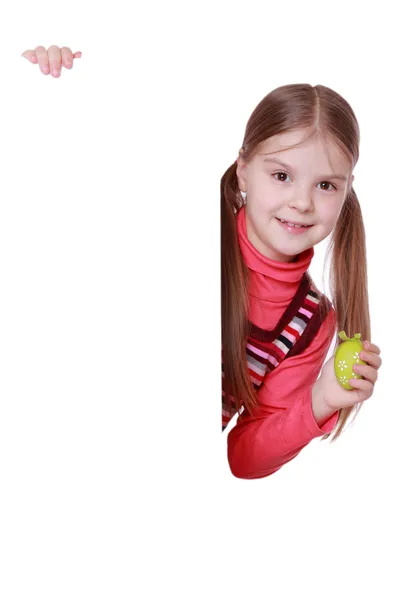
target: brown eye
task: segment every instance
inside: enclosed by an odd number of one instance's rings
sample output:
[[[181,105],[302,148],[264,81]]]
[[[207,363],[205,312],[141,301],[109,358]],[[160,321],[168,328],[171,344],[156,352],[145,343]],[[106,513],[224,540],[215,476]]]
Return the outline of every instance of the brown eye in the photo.
[[[320,183],[321,186],[326,186],[322,188],[325,191],[332,191],[329,188],[330,185],[332,188],[332,190],[336,190],[336,187],[334,185],[327,181],[325,181]]]
[[[286,182],[286,178],[289,176],[284,172],[278,172],[273,174],[273,177],[279,181],[284,182]]]

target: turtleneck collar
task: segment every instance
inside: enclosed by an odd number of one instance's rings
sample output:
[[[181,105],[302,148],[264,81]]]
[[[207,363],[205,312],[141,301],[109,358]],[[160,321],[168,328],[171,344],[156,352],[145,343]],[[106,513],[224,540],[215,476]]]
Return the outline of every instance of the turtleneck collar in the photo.
[[[250,272],[250,284],[249,293],[257,298],[279,303],[290,301],[296,293],[299,284],[304,274],[307,270],[314,255],[314,248],[312,247],[299,254],[295,262],[283,262],[270,259],[261,254],[251,243],[248,238],[247,233],[245,214],[245,206],[239,210],[237,217],[237,227],[240,247],[246,264]]]

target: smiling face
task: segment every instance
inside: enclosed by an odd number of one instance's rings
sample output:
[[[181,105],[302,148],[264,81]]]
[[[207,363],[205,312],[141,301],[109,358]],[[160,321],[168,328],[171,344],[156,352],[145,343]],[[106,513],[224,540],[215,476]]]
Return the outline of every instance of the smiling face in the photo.
[[[246,218],[247,234],[250,242],[263,255],[273,260],[288,262],[293,261],[298,254],[322,241],[330,234],[334,227],[352,183],[352,165],[348,157],[336,144],[317,135],[310,136],[306,130],[300,129],[273,136],[260,144],[256,153],[248,162],[240,155],[237,162],[237,173],[240,190],[246,192]],[[289,224],[300,224],[311,226],[306,228],[296,228]],[[289,225],[282,224],[279,219],[286,221]],[[296,144],[301,144],[296,147],[289,147]]]

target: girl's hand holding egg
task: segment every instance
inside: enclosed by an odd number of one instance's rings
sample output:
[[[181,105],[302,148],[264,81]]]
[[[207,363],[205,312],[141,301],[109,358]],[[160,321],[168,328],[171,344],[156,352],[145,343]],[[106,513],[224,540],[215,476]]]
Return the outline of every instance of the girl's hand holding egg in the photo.
[[[372,396],[378,376],[378,371],[382,363],[380,356],[380,348],[371,342],[367,341],[361,342],[361,335],[357,334],[352,338],[348,338],[344,332],[339,332],[341,339],[345,340],[343,344],[339,345],[335,353],[325,364],[319,378],[313,387],[313,407],[315,415],[321,416],[321,420],[340,409],[350,407],[366,400]]]

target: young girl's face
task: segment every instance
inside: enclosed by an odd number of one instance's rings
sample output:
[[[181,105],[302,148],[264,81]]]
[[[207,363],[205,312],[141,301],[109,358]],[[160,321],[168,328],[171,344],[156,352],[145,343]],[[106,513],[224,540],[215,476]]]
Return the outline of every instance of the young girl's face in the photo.
[[[304,141],[308,131],[301,129],[271,137],[260,145],[256,155],[247,163],[240,155],[237,162],[237,173],[240,190],[246,192],[246,217],[247,233],[249,240],[256,249],[265,256],[273,260],[290,262],[300,253],[316,244],[328,236],[334,227],[353,180],[351,163],[348,157],[331,141],[315,135]],[[295,228],[293,224],[309,225],[307,228]],[[282,149],[300,143],[296,148]],[[290,224],[284,224],[279,220],[283,220]]]

